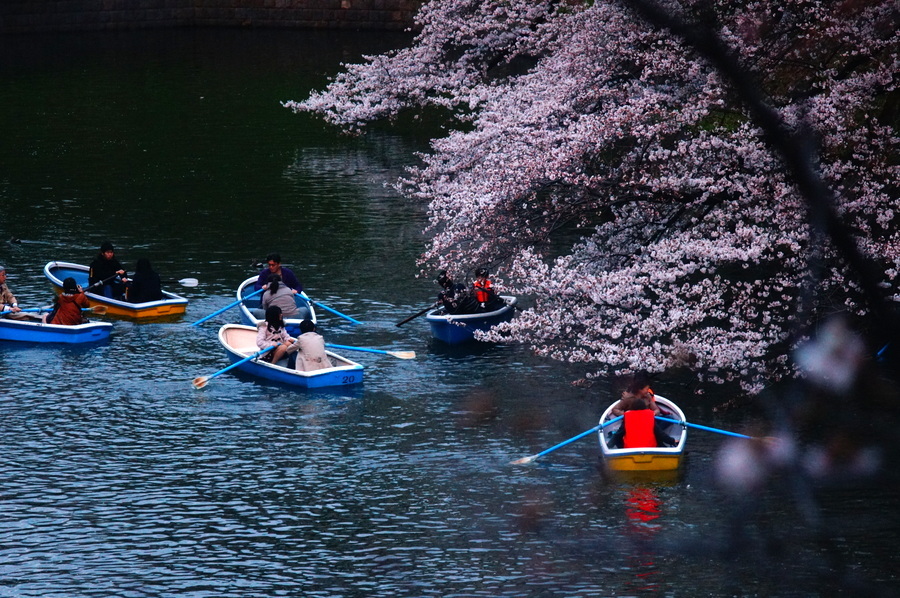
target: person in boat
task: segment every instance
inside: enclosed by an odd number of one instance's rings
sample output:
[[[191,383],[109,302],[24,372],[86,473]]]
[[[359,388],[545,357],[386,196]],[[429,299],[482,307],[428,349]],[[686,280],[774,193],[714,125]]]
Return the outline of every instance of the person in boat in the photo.
[[[101,281],[105,282],[97,293],[108,298],[120,300],[124,298],[126,276],[126,272],[115,256],[115,251],[111,242],[105,241],[101,246],[98,254],[89,266],[89,287]]]
[[[294,340],[288,333],[285,327],[281,308],[276,305],[272,305],[265,311],[265,319],[257,324],[258,329],[256,342],[258,349],[264,349],[275,346],[275,350],[267,352],[262,358],[265,362],[276,363],[286,355]]]
[[[475,300],[478,305],[478,311],[493,311],[502,307],[502,301],[493,289],[491,280],[488,277],[488,271],[484,268],[479,268],[476,272],[476,278],[473,284],[473,289]]]
[[[616,448],[671,447],[676,445],[677,441],[664,432],[660,424],[655,421],[654,413],[643,399],[637,398],[631,402],[628,409],[624,413],[624,418],[618,430],[612,434],[608,442],[609,446]]]
[[[631,380],[623,391],[620,400],[613,408],[611,412],[615,416],[623,415],[630,407],[633,402],[637,400],[641,400],[653,411],[654,415],[660,415],[660,409],[655,399],[655,395],[650,387],[649,380],[645,373],[637,373]]]
[[[63,289],[61,294],[56,298],[54,307],[45,319],[45,323],[50,324],[72,326],[86,323],[87,319],[83,317],[82,308],[89,308],[89,302],[81,286],[77,284],[74,278],[68,276],[63,282]]]
[[[281,309],[283,317],[291,318],[298,314],[298,309],[294,298],[295,292],[284,283],[278,274],[272,274],[268,280],[267,289],[263,292],[261,302],[262,309],[265,311],[272,305],[276,305]]]
[[[303,288],[294,272],[289,268],[282,266],[280,253],[270,253],[266,259],[267,265],[260,272],[254,287],[257,291],[266,287],[270,280],[271,276],[278,275],[283,283],[295,293],[302,292]]]
[[[452,277],[446,270],[441,270],[436,281],[442,289],[437,296],[437,303],[443,306],[445,312],[449,314],[455,314],[474,313],[474,299],[466,290],[462,284],[455,283]]]
[[[148,258],[141,258],[137,260],[135,273],[127,284],[126,293],[126,299],[132,303],[140,303],[163,300],[163,296],[160,277],[153,269]]]
[[[316,332],[316,326],[310,319],[303,319],[299,326],[301,332],[294,343],[294,347],[298,349],[294,368],[298,371],[313,371],[332,367],[332,363],[325,350],[324,338]]]
[[[7,273],[5,267],[0,264],[0,312],[8,312],[2,317],[8,317],[14,319],[21,319],[25,314],[20,313],[21,309],[18,305],[17,300],[10,290],[7,284]]]

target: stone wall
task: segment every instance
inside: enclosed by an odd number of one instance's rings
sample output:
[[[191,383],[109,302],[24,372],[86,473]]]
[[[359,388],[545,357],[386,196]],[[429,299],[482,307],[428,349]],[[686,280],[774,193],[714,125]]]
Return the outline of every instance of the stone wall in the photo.
[[[412,16],[424,0],[0,0],[0,33],[21,33],[87,30],[192,27],[317,28],[371,30],[402,30],[412,25]]]

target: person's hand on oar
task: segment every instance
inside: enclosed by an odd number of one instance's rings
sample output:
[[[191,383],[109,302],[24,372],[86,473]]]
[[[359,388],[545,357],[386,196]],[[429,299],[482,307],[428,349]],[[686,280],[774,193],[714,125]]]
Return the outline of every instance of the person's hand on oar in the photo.
[[[358,351],[374,353],[385,354],[401,359],[413,359],[417,356],[414,351],[390,351],[370,348],[362,347],[357,347],[327,343],[325,343],[326,347],[344,350]]]

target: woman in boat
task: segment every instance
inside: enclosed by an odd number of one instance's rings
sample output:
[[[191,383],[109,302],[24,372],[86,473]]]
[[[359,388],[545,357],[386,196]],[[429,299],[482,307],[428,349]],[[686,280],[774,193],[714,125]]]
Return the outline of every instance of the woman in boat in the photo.
[[[654,415],[660,415],[660,410],[655,400],[655,396],[649,384],[649,381],[645,373],[637,373],[622,392],[620,401],[614,406],[611,412],[614,416],[623,415],[630,407],[634,401],[640,399],[653,411]]]
[[[87,321],[82,314],[82,309],[89,307],[89,302],[81,286],[76,283],[75,279],[71,277],[67,277],[63,282],[63,291],[55,300],[56,305],[49,315],[47,315],[45,322],[49,324],[64,325],[68,326],[81,324]]]
[[[98,254],[89,267],[89,287],[101,282],[105,283],[97,293],[112,299],[122,299],[125,290],[124,279],[126,273],[119,262],[115,257],[115,251],[111,242],[105,241],[101,246]]]
[[[21,314],[21,309],[18,305],[17,300],[8,287],[6,283],[7,274],[4,266],[0,265],[0,312],[8,312],[2,317],[9,317],[15,319],[21,319],[25,314]]]
[[[127,286],[126,293],[127,300],[132,303],[142,303],[162,300],[163,296],[160,277],[152,268],[148,258],[141,258],[137,261],[135,272]]]
[[[263,292],[261,302],[263,310],[267,310],[272,305],[277,305],[281,309],[283,317],[291,318],[297,315],[298,311],[294,297],[296,292],[283,283],[282,279],[279,275],[275,274],[269,278],[267,290]]]
[[[325,350],[325,345],[324,338],[316,332],[316,326],[310,319],[303,319],[299,326],[301,333],[297,338],[293,346],[299,349],[297,354],[295,368],[298,371],[313,371],[332,367],[332,364]]]
[[[655,421],[654,413],[643,399],[638,398],[633,400],[624,414],[623,421],[619,428],[610,438],[608,444],[614,448],[672,447],[676,445],[677,441],[663,431],[659,423]]]
[[[275,304],[266,309],[265,319],[257,324],[258,329],[257,336],[257,345],[260,350],[275,346],[276,348],[263,356],[263,360],[270,363],[276,363],[285,356],[294,339],[290,337],[285,328],[281,309]]]
[[[499,299],[492,287],[492,283],[488,277],[488,271],[484,268],[479,268],[476,272],[476,278],[473,284],[473,289],[476,301],[481,311],[492,311],[499,308],[495,306]]]
[[[281,265],[281,256],[277,253],[270,253],[267,257],[267,267],[262,269],[254,286],[255,290],[259,290],[265,287],[269,283],[270,279],[273,275],[277,275],[281,277],[282,282],[296,293],[302,292],[302,286],[294,272],[288,268]]]

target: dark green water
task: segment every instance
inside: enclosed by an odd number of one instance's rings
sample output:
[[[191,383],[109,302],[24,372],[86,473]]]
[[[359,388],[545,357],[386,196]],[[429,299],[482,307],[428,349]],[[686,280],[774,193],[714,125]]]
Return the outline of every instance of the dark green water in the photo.
[[[197,277],[199,287],[176,289],[191,301],[185,318],[151,323],[116,322],[111,341],[88,348],[0,344],[0,596],[711,596],[830,595],[835,561],[877,588],[896,586],[895,525],[854,517],[860,504],[891,506],[890,497],[852,491],[818,507],[833,536],[826,546],[803,521],[792,498],[774,491],[739,534],[733,501],[718,493],[710,473],[723,436],[692,432],[685,475],[675,482],[626,484],[602,476],[594,438],[581,440],[529,466],[510,467],[510,460],[540,451],[591,427],[612,398],[605,383],[588,389],[570,385],[584,368],[535,359],[524,348],[496,346],[451,350],[431,341],[424,321],[393,325],[430,303],[436,285],[415,276],[425,212],[386,187],[426,144],[427,130],[381,128],[362,138],[344,138],[311,117],[291,114],[278,102],[303,98],[345,62],[395,46],[404,38],[380,34],[238,31],[180,31],[4,39],[0,63],[0,262],[9,269],[9,283],[23,305],[44,305],[51,295],[40,268],[51,259],[88,263],[103,240],[111,239],[127,267],[146,256],[166,278]],[[198,392],[189,381],[227,365],[214,332],[238,315],[230,311],[197,328],[188,324],[231,302],[235,288],[269,251],[280,251],[313,298],[365,322],[358,327],[323,313],[321,328],[331,343],[416,351],[414,362],[363,353],[351,355],[366,366],[366,383],[359,389],[301,392],[226,373]],[[686,385],[662,380],[655,390],[680,402],[690,419],[728,430],[744,426],[746,414],[715,415],[711,408],[729,396],[694,396]],[[723,550],[737,536],[744,541],[737,553]]]

